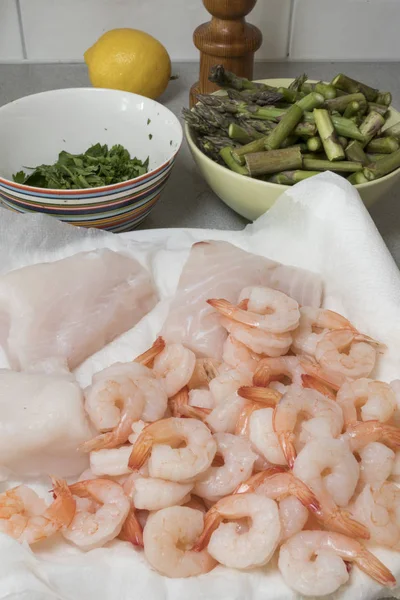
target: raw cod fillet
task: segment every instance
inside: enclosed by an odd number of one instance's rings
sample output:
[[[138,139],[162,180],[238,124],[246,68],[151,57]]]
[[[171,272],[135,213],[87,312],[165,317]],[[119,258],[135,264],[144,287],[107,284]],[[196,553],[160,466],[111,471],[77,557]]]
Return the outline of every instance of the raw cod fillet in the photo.
[[[301,269],[280,264],[263,257],[249,253],[227,242],[219,241],[209,241],[194,244],[181,274],[176,294],[171,304],[170,311],[162,330],[161,334],[168,343],[183,343],[199,356],[207,356],[219,359],[222,354],[222,347],[227,335],[225,329],[220,326],[218,314],[205,302],[211,298],[224,298],[232,302],[237,302],[241,290],[248,286],[267,286],[281,291],[296,299],[299,304],[317,307],[321,306],[322,296],[322,280],[317,274]]]
[[[4,480],[10,472],[19,476],[35,476],[55,474],[60,477],[68,477],[80,474],[88,466],[88,456],[77,451],[78,444],[92,438],[95,432],[90,426],[84,410],[83,393],[71,374],[63,375],[51,375],[39,373],[23,373],[2,369],[0,373],[0,476]]]
[[[0,278],[0,341],[14,370],[21,370],[50,357],[65,359],[71,370],[119,335],[132,327],[155,306],[157,299],[156,292],[149,274],[136,260],[105,248],[94,251],[78,253],[62,260],[29,266],[10,272]]]

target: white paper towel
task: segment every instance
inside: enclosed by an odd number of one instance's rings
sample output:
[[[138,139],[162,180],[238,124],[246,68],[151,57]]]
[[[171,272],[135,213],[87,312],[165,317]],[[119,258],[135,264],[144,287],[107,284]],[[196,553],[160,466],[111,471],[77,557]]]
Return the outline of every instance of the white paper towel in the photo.
[[[326,285],[324,305],[345,315],[361,330],[386,344],[388,348],[374,375],[388,381],[400,376],[400,274],[393,260],[354,188],[340,177],[327,173],[298,184],[283,195],[270,211],[240,232],[208,230],[161,230],[139,231],[117,236],[98,231],[73,228],[41,215],[17,215],[3,210],[0,214],[1,273],[23,265],[64,257],[82,250],[103,247],[130,252],[152,271],[160,296],[157,307],[133,329],[86,361],[76,372],[79,381],[86,385],[94,372],[116,361],[129,359],[149,346],[158,332],[168,311],[168,303],[176,288],[182,267],[193,242],[208,239],[227,240],[246,250],[289,264],[320,272]],[[84,554],[62,541],[48,542],[35,546],[35,553],[0,533],[0,600],[160,600],[296,600],[301,597],[285,586],[274,562],[263,569],[245,573],[219,567],[207,575],[186,580],[173,580],[162,577],[149,568],[142,553],[122,542],[113,542],[106,547]],[[372,600],[392,595],[400,599],[400,588],[390,594],[357,569],[353,569],[349,584],[341,588],[332,598],[344,600]],[[377,548],[375,552],[400,580],[400,554]]]

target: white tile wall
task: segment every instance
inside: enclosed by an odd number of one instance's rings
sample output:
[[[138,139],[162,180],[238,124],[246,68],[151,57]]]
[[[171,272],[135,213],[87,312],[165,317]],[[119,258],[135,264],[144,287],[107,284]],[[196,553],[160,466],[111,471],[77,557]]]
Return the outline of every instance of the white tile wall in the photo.
[[[201,0],[0,0],[0,61],[22,60],[23,54],[17,7],[20,6],[21,22],[27,58],[32,61],[58,61],[81,60],[84,52],[103,32],[116,27],[132,27],[142,29],[152,34],[165,44],[173,60],[197,60],[198,52],[191,41],[194,28],[209,18]],[[306,59],[391,60],[400,60],[400,0],[259,0],[248,19],[262,30],[264,38],[263,46],[257,55],[257,59],[285,59],[289,48],[289,59],[296,60]]]
[[[0,59],[8,60],[9,59],[23,59],[22,43],[21,43],[19,26],[17,8],[15,0],[0,0]]]

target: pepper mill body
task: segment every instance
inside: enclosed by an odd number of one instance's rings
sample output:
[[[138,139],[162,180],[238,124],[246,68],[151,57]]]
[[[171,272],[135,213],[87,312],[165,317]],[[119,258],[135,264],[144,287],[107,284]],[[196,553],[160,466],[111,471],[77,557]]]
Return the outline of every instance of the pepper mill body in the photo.
[[[190,106],[195,105],[197,93],[211,93],[219,88],[208,80],[210,69],[217,64],[222,64],[225,68],[239,76],[251,79],[253,75],[254,54],[262,44],[262,35],[258,28],[245,22],[245,16],[249,14],[258,0],[203,0],[204,6],[212,16],[211,21],[201,25],[195,30],[193,38],[195,46],[200,50],[200,80],[192,86],[190,93]]]

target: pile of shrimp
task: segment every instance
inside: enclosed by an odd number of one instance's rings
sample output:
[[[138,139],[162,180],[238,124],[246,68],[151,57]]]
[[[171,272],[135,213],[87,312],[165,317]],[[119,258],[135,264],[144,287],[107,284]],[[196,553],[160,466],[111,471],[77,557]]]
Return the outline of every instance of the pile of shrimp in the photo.
[[[0,495],[0,530],[29,545],[57,533],[86,552],[118,538],[141,549],[152,568],[167,577],[180,578],[202,575],[219,565],[244,570],[266,566],[276,554],[278,567],[287,586],[304,595],[321,596],[331,594],[350,579],[353,565],[383,586],[394,587],[395,577],[366,546],[370,543],[400,551],[400,489],[396,482],[400,474],[400,382],[386,383],[369,378],[384,347],[358,330],[343,316],[328,310],[303,307],[283,293],[265,287],[244,288],[235,305],[223,299],[208,299],[228,333],[220,361],[196,356],[189,348],[157,339],[150,349],[130,363],[117,363],[96,374],[85,392],[85,410],[99,434],[80,448],[90,454],[90,468],[73,484],[53,479],[54,502],[49,506],[25,485]]]

